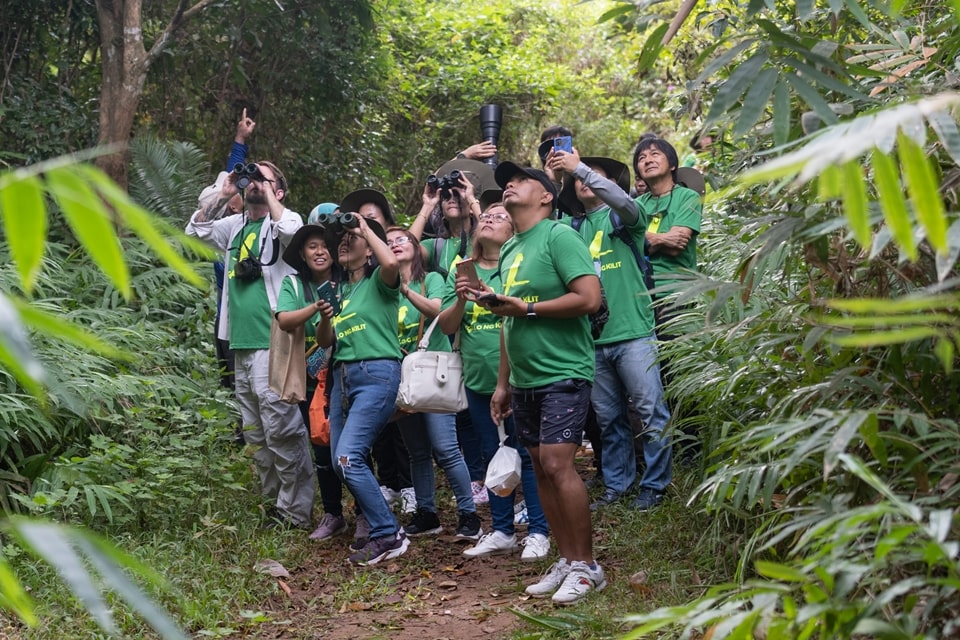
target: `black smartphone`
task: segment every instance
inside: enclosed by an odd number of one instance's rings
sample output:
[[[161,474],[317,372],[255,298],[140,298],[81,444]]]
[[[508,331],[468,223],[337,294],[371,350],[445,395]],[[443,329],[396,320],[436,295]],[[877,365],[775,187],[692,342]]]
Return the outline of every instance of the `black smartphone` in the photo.
[[[467,258],[460,261],[456,264],[457,276],[464,276],[468,279],[470,287],[474,289],[480,289],[480,281],[476,269],[474,259],[470,258]]]
[[[496,293],[491,292],[477,297],[477,300],[486,304],[487,306],[492,307],[500,306],[506,303],[504,300],[500,299]]]
[[[572,153],[573,149],[572,144],[572,136],[560,136],[554,139],[554,151],[563,151],[568,153]]]
[[[336,287],[332,282],[328,281],[318,286],[317,293],[319,299],[328,302],[333,308],[333,312],[334,316],[338,315],[341,310],[339,298],[336,291]]]

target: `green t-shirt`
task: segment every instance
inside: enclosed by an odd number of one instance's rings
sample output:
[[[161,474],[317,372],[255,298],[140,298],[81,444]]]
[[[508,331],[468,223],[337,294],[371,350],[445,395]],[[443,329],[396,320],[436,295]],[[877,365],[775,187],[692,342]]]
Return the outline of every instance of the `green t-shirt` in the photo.
[[[248,257],[259,259],[260,253],[259,237],[262,225],[266,218],[248,222],[234,238],[229,250],[226,268],[229,298],[229,340],[231,349],[237,350],[248,349],[268,349],[270,344],[271,308],[263,277],[250,281],[243,281],[235,278],[234,269],[236,262]]]
[[[306,293],[302,280],[296,275],[288,275],[283,280],[278,296],[276,313],[301,310],[308,304]],[[304,323],[305,339],[305,349],[308,353],[316,344],[316,326],[320,319],[319,310]],[[306,381],[308,390],[314,389],[318,381],[308,374]],[[320,362],[323,361],[324,353],[316,352],[316,356],[321,358]],[[305,286],[316,287],[312,282]],[[316,295],[311,299],[316,301]]]
[[[438,258],[436,248],[439,238],[431,238],[423,240],[421,244],[426,250],[428,258],[426,266],[427,270],[433,272],[440,272],[444,277],[450,272],[455,261],[459,260],[458,252],[460,251],[461,239],[459,233],[457,236],[443,239],[441,250],[441,254]],[[440,265],[444,265],[441,270]]]
[[[337,341],[334,356],[334,362],[352,362],[377,359],[401,359],[401,354],[397,330],[397,323],[400,299],[399,280],[393,288],[384,283],[380,276],[380,267],[377,267],[371,276],[365,277],[357,283],[340,283],[339,290],[341,312],[333,318],[333,326]]]
[[[495,391],[500,353],[500,334],[503,318],[469,300],[465,306],[464,314],[460,326],[461,352],[464,365],[464,383],[466,387],[480,394],[491,394]],[[477,276],[497,293],[502,293],[503,289],[498,268],[485,269],[476,264]],[[455,291],[456,272],[452,270],[447,279],[441,308],[445,309],[457,303],[457,297]]]
[[[634,254],[628,244],[612,236],[614,230],[609,207],[604,207],[585,216],[578,232],[587,245],[592,261],[600,261],[601,281],[605,293],[609,310],[609,318],[600,337],[596,341],[597,345],[609,344],[651,335],[654,330],[654,316],[649,295]],[[634,226],[625,225],[639,247],[643,247],[647,220],[641,211],[637,222]]]
[[[585,315],[573,318],[547,318],[505,317],[503,323],[503,331],[510,368],[510,384],[520,388],[535,388],[566,379],[586,379],[592,383],[595,371],[595,350],[588,319]],[[540,222],[529,230],[516,234],[502,246],[499,263],[504,295],[518,297],[529,303],[554,299],[568,292],[567,285],[578,277],[595,274],[590,254],[577,234],[569,227],[548,219]]]
[[[283,280],[278,296],[276,313],[291,311],[297,311],[307,306],[307,301],[303,283],[296,275],[288,275]],[[314,315],[310,317],[304,325],[305,335],[305,345],[307,352],[316,342],[316,326],[320,319],[320,314],[318,310]],[[311,283],[306,286],[316,286]]]
[[[417,350],[417,345],[421,314],[419,310],[407,299],[403,298],[399,307],[398,322],[398,331],[401,349],[409,353]],[[444,279],[439,273],[428,273],[423,283],[425,291],[424,296],[430,299],[442,299],[444,290]],[[428,347],[429,351],[451,351],[450,341],[440,329],[438,324],[431,335]],[[421,282],[412,282],[408,285],[412,291],[421,292]],[[424,324],[423,331],[425,332],[433,318],[424,318]]]
[[[648,192],[637,199],[638,205],[650,220],[647,231],[664,234],[674,227],[686,227],[692,229],[693,233],[685,249],[677,257],[660,253],[649,256],[658,287],[674,281],[670,274],[686,269],[693,271],[697,269],[696,241],[700,230],[702,211],[701,199],[698,193],[683,186],[677,185],[668,196],[655,197]]]

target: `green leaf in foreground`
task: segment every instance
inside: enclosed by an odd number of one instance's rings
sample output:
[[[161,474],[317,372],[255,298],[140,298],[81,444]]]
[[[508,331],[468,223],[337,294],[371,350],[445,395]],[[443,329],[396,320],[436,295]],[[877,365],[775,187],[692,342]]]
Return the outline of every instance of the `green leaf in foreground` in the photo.
[[[102,582],[111,586],[114,591],[137,611],[163,639],[184,640],[188,637],[169,616],[156,605],[127,575],[125,571],[132,571],[156,586],[166,586],[161,577],[130,556],[121,552],[96,535],[66,526],[20,517],[8,518],[6,525],[26,548],[42,558],[52,566],[105,632],[116,635],[118,631],[110,609],[107,605],[92,573],[88,569],[84,561],[89,562],[99,574]]]
[[[16,242],[10,243],[11,256],[17,267],[21,282],[28,294],[32,292],[41,264],[47,233],[47,211],[43,196],[43,183],[36,175],[23,174],[15,172],[0,193],[0,211],[2,211],[4,228],[7,238],[16,238]]]

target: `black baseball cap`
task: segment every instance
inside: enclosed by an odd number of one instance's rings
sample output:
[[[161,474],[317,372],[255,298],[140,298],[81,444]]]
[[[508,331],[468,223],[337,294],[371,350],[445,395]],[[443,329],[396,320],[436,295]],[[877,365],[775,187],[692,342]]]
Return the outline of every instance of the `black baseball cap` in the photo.
[[[544,187],[546,191],[552,195],[554,209],[558,201],[558,192],[556,184],[552,181],[544,171],[528,167],[522,167],[508,161],[499,163],[495,171],[495,178],[497,183],[502,189],[506,189],[506,185],[516,174],[522,174],[541,183]]]

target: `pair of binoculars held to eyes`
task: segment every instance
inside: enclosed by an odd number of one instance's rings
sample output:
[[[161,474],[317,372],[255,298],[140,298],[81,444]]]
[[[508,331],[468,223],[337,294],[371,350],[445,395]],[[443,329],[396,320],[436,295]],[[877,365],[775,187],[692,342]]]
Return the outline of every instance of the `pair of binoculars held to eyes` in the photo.
[[[233,167],[234,180],[238,189],[242,191],[248,187],[251,181],[268,181],[256,163],[252,163],[246,164],[238,163]]]
[[[341,213],[328,213],[320,214],[317,220],[317,224],[338,234],[346,230],[359,227],[360,223],[357,214],[350,212],[343,212]]]

